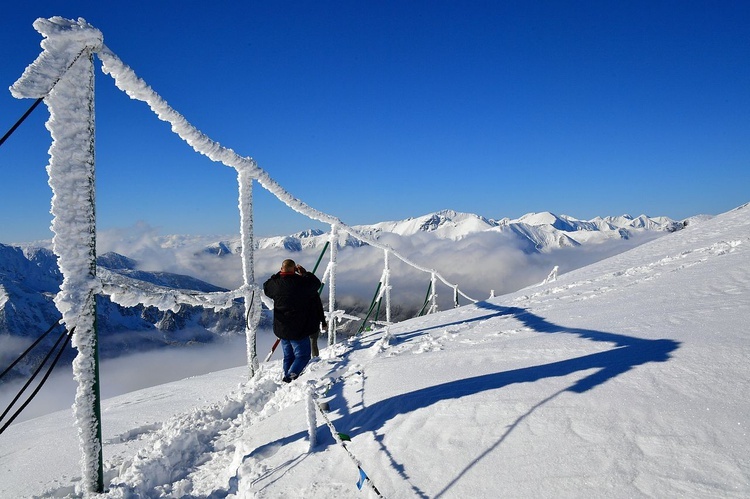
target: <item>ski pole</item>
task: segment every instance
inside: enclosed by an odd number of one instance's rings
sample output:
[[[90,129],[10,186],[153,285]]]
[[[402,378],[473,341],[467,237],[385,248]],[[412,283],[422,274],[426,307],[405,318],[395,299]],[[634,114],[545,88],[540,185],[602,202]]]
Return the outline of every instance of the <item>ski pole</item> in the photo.
[[[277,338],[274,343],[270,351],[266,357],[264,361],[264,362],[268,362],[271,358],[277,347],[280,342],[280,340],[281,339]]]

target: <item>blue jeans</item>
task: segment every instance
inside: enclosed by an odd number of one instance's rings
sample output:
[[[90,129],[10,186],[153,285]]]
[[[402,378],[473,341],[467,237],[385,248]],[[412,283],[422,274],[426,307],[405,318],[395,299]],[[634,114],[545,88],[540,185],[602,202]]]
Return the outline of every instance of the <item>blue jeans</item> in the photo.
[[[284,377],[289,377],[293,374],[298,377],[311,359],[311,346],[309,338],[305,337],[303,340],[289,340],[281,339],[281,343],[283,355],[283,365]]]

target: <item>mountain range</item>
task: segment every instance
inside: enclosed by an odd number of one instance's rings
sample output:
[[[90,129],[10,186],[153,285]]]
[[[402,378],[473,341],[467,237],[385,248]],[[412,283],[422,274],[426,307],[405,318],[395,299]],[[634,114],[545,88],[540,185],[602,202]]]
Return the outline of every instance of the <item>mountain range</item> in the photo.
[[[100,354],[105,359],[128,353],[196,341],[210,342],[223,335],[235,333],[244,330],[242,303],[220,311],[185,305],[178,312],[162,311],[150,306],[124,307],[112,302],[107,296],[98,295],[97,300],[97,328],[100,335]],[[0,244],[0,368],[9,365],[26,346],[57,322],[60,316],[53,301],[62,281],[56,257],[50,249],[37,247],[17,247]],[[164,272],[150,272],[138,270],[136,261],[116,253],[105,253],[97,258],[98,266],[130,279],[168,288],[208,293],[226,290],[190,276]],[[18,374],[25,373],[36,365],[53,343],[57,333],[44,340],[30,355],[25,363],[19,363],[14,372]],[[75,352],[67,350],[67,360],[71,359]]]
[[[579,266],[686,226],[691,220],[678,222],[665,217],[629,216],[607,217],[584,221],[547,212],[527,214],[520,218],[495,220],[477,215],[446,210],[419,217],[352,227],[362,234],[380,240],[415,258],[427,247],[439,247],[443,259],[452,262],[462,258],[469,248],[490,242],[484,260],[509,247],[531,258],[535,255],[562,255],[561,249],[574,250],[576,264],[568,267]],[[178,312],[162,311],[149,306],[124,307],[112,302],[107,296],[98,296],[97,303],[101,355],[106,358],[136,351],[195,342],[211,342],[224,335],[237,334],[244,330],[243,308],[239,300],[228,309],[216,311],[193,306],[182,306]],[[21,350],[60,318],[53,301],[62,280],[53,252],[43,245],[12,246],[0,244],[0,367],[9,364]],[[204,268],[200,279],[183,273],[140,269],[139,257],[113,252],[102,253],[97,259],[98,266],[125,278],[162,287],[202,293],[224,291],[228,289],[207,282],[217,265],[229,257],[239,266],[240,238],[227,238],[205,244],[198,251],[203,257]],[[318,252],[329,239],[328,233],[318,229],[311,229],[291,235],[257,239],[258,266],[263,267],[263,254],[272,254],[276,260],[279,253],[292,255],[308,250]],[[342,301],[356,310],[366,305],[370,291],[360,291],[358,286],[342,284]],[[340,247],[352,250],[353,259],[361,266],[364,258],[356,251],[368,246],[350,234],[342,232],[339,241]],[[180,246],[195,247],[195,239],[188,236],[179,238],[167,236],[160,243],[165,250],[179,251]],[[581,249],[635,239],[634,243],[605,252],[585,251]],[[404,298],[402,316],[412,315],[414,305]],[[17,367],[17,372],[24,372],[38,360],[32,356],[28,363]],[[539,272],[523,272],[526,279],[538,279]],[[404,293],[411,295],[423,294],[406,285]],[[343,259],[338,272],[347,271],[347,260]],[[274,272],[276,267],[265,268],[258,275]],[[344,299],[348,291],[352,299]],[[518,287],[530,282],[518,282]],[[465,276],[456,274],[459,281]]]
[[[664,232],[673,232],[686,226],[692,220],[675,221],[667,217],[649,217],[645,215],[634,217],[628,215],[600,217],[585,221],[564,215],[557,215],[550,212],[530,213],[516,219],[504,218],[497,220],[470,213],[463,213],[452,210],[444,210],[433,213],[398,221],[389,221],[368,225],[356,225],[351,228],[369,237],[377,239],[384,234],[408,237],[426,233],[436,238],[458,241],[476,233],[491,232],[512,234],[516,240],[516,244],[527,253],[549,252],[562,247],[578,246],[585,243],[598,242],[613,239],[628,239],[634,235],[645,231]],[[288,251],[297,252],[305,249],[322,247],[329,238],[329,234],[319,229],[309,229],[290,235],[261,238],[258,243],[259,250],[283,248]],[[234,238],[216,242],[207,246],[206,252],[220,256],[240,253],[240,238]],[[366,244],[347,233],[341,233],[338,244],[342,247],[359,247]],[[694,217],[700,220],[705,216]]]

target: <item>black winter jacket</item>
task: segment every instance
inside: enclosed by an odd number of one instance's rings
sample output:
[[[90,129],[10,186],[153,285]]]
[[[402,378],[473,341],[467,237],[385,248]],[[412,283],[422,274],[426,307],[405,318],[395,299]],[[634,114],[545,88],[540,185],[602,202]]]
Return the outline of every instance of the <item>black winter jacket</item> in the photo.
[[[273,274],[264,284],[264,291],[267,296],[274,300],[274,314],[273,329],[276,336],[282,339],[291,340],[301,340],[319,331],[319,326],[322,320],[322,307],[318,293],[321,282],[314,274],[308,272],[302,275],[296,274]]]

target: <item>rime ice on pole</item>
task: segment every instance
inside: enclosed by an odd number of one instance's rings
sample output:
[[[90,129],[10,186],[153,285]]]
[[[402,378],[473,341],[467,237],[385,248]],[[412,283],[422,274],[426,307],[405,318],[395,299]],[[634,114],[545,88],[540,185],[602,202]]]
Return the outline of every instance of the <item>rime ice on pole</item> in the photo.
[[[47,170],[53,194],[51,210],[52,215],[53,247],[64,280],[54,302],[62,315],[62,323],[70,330],[75,329],[72,344],[79,352],[73,363],[73,372],[78,385],[74,406],[82,453],[83,492],[97,491],[102,487],[101,425],[97,414],[99,403],[97,341],[95,327],[95,295],[100,290],[96,274],[96,227],[94,193],[94,77],[92,56],[102,45],[102,34],[82,19],[75,21],[54,17],[35,21],[34,27],[44,38],[41,44],[43,51],[10,90],[15,97],[44,98],[51,114],[46,126],[52,137]]]

